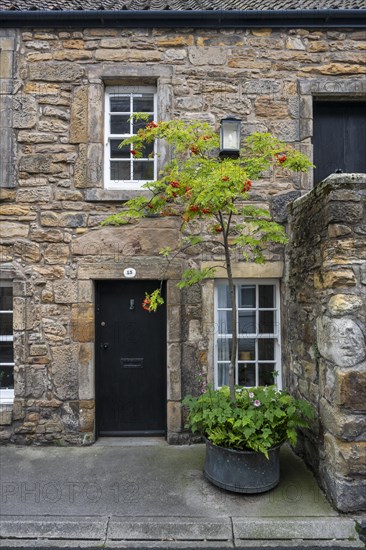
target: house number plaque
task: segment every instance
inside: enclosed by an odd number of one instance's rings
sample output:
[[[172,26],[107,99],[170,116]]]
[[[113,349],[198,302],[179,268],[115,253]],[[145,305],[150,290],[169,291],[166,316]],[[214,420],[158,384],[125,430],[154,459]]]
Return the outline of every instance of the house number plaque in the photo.
[[[130,268],[126,268],[123,273],[125,278],[134,278],[136,275],[136,270],[134,268],[128,267]]]

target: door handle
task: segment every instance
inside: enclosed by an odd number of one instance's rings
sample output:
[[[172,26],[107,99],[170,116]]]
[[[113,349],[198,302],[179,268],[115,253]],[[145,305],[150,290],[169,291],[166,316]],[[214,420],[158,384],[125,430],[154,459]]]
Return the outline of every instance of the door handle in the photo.
[[[102,348],[100,349],[107,350],[109,347],[109,343],[101,343],[100,347]]]

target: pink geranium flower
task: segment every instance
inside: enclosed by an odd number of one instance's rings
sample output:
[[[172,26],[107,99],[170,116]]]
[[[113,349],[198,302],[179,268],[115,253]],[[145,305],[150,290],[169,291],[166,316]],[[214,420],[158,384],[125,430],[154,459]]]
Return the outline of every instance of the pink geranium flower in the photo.
[[[259,407],[261,404],[262,403],[258,400],[255,400],[253,403],[255,407]]]

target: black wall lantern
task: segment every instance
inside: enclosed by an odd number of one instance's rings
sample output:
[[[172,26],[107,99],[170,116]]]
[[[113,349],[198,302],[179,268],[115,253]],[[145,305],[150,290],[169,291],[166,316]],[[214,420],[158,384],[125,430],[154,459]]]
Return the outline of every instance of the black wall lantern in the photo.
[[[221,120],[220,143],[220,157],[238,157],[240,152],[241,123],[242,122],[234,117],[227,117]]]

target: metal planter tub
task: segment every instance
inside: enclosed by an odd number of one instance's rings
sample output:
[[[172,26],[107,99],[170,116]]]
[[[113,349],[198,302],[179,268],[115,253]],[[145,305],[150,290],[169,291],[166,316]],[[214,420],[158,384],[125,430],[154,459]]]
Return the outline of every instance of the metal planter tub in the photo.
[[[219,487],[233,492],[242,493],[260,493],[265,492],[273,488],[279,483],[280,473],[279,455],[281,444],[268,451],[269,459],[267,459],[263,453],[252,451],[243,451],[225,448],[213,445],[210,441],[206,440],[206,453],[204,469],[205,476],[210,482]]]

